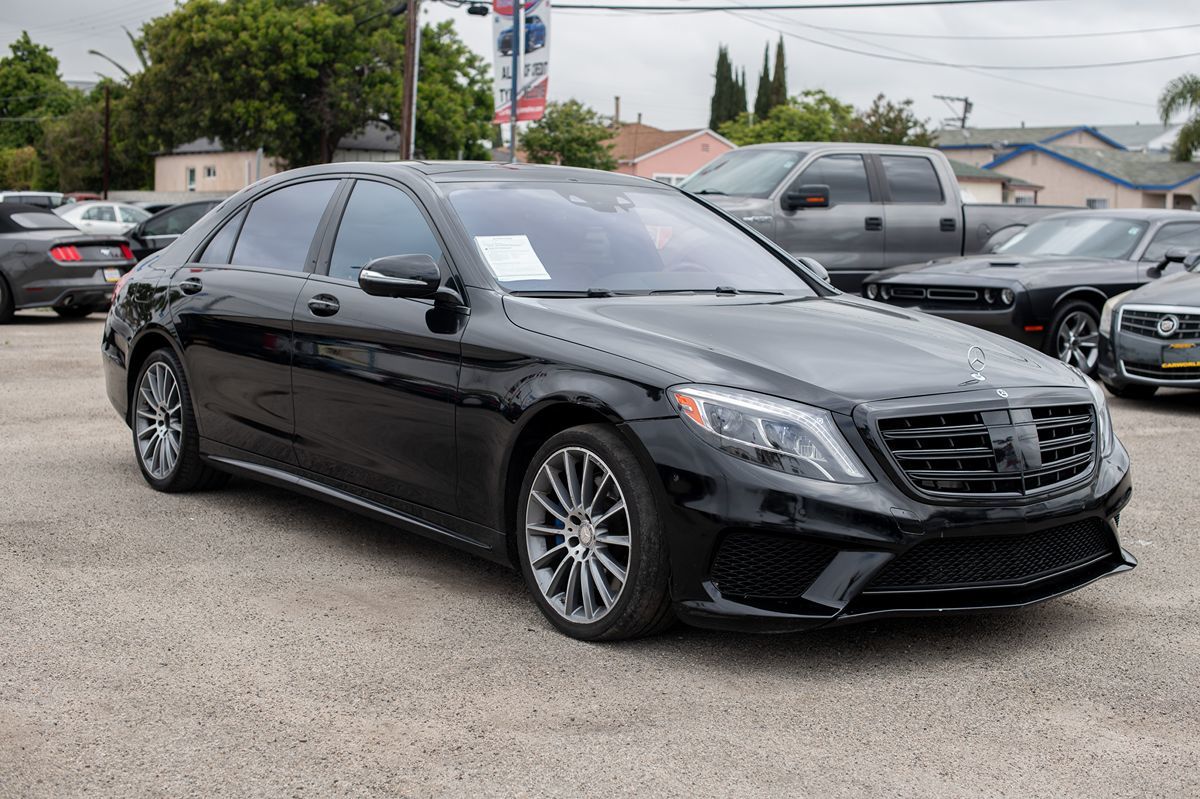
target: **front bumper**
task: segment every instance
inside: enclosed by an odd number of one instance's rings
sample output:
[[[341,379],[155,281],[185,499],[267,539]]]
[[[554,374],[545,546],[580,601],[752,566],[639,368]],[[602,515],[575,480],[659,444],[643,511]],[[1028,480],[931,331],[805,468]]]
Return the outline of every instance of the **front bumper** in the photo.
[[[987,611],[1031,605],[1080,588],[1100,578],[1132,569],[1137,561],[1118,544],[1118,516],[1132,494],[1128,455],[1118,441],[1086,482],[1065,491],[1008,503],[985,502],[946,504],[922,500],[898,488],[869,453],[860,452],[877,481],[866,485],[841,485],[794,477],[744,462],[704,444],[676,418],[630,422],[628,430],[640,440],[659,478],[677,614],[687,623],[703,627],[770,632],[795,631],[880,617]],[[886,567],[920,545],[945,539],[953,546],[970,548],[1083,527],[1103,539],[1103,549],[1091,557],[1016,581],[987,581],[946,589],[880,588]],[[751,566],[760,573],[775,570],[775,577],[794,587],[788,596],[729,595],[714,576],[715,560],[732,536],[757,536],[772,542]],[[792,573],[779,576],[780,563],[770,561],[777,544],[802,553],[787,564]]]
[[[1042,349],[1046,334],[1044,322],[1035,318],[1027,297],[1023,292],[1018,292],[1013,305],[1004,307],[957,307],[950,303],[892,298],[887,300],[879,299],[875,300],[891,307],[917,311],[982,329],[1009,338],[1036,349]],[[950,284],[945,288],[960,288],[956,285]],[[889,284],[881,281],[880,287]],[[1007,284],[1002,288],[1011,288]],[[921,286],[928,288],[928,283]]]
[[[1185,388],[1200,388],[1200,368],[1193,367],[1165,369],[1162,365],[1164,348],[1170,345],[1192,345],[1196,360],[1200,360],[1200,341],[1190,337],[1165,339],[1154,335],[1142,335],[1121,329],[1120,308],[1109,335],[1101,335],[1097,367],[1100,378],[1109,385],[1119,388],[1130,385]],[[1165,308],[1164,311],[1200,314],[1200,309],[1186,308],[1181,309]],[[1152,306],[1134,306],[1139,309],[1150,309]]]

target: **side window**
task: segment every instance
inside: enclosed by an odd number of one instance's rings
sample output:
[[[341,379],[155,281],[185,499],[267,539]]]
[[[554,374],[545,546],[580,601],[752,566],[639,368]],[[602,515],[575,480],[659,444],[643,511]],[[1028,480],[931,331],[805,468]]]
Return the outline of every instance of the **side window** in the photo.
[[[111,222],[116,221],[113,207],[108,205],[98,205],[87,208],[83,215],[83,219],[94,221],[104,221]]]
[[[838,154],[821,157],[803,171],[795,188],[801,185],[818,184],[829,185],[831,204],[871,202],[865,165],[860,154]]]
[[[1189,250],[1200,250],[1200,223],[1185,222],[1164,225],[1155,235],[1140,260],[1157,262],[1161,260],[1167,250],[1174,248],[1181,248]]]
[[[309,248],[323,214],[337,186],[337,180],[318,180],[293,185],[271,192],[252,203],[236,244],[231,262],[239,265],[303,271]]]
[[[339,226],[330,262],[329,276],[356,281],[360,269],[374,259],[390,255],[427,254],[440,263],[442,253],[433,233],[413,199],[397,188],[376,182],[360,180],[355,185]]]
[[[196,204],[173,209],[162,214],[147,224],[143,230],[145,235],[155,236],[164,235],[177,235],[183,233],[211,208],[205,204]]]
[[[245,208],[228,220],[215,236],[211,239],[196,262],[208,264],[226,264],[230,263],[231,254],[247,213]]]
[[[941,203],[944,199],[940,183],[932,163],[928,158],[917,156],[905,156],[884,155],[880,156],[889,187],[891,203]]]
[[[122,222],[129,224],[137,224],[149,218],[150,214],[136,208],[122,206],[117,208]]]

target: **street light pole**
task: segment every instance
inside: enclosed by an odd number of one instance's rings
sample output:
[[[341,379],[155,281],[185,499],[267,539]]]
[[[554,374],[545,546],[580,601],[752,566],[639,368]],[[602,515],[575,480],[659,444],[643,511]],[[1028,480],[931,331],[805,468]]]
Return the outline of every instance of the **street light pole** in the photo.
[[[524,40],[524,0],[513,0],[513,33],[511,41],[512,51],[511,70],[512,74],[510,104],[510,163],[517,163],[518,134],[517,130],[518,112],[518,104],[520,84],[520,73]]]
[[[419,17],[419,0],[408,0],[407,9],[402,97],[403,117],[401,127],[401,137],[400,156],[402,160],[410,160],[414,158],[415,146],[415,130],[417,99],[417,88],[419,73],[420,24]]]

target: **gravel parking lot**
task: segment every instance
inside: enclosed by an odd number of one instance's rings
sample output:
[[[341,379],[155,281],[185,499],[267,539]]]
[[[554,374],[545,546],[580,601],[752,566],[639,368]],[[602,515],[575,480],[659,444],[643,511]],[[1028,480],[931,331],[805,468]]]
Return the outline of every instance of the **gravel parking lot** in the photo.
[[[135,467],[128,433],[104,397],[99,358],[100,316],[70,323],[42,313],[23,313],[0,337],[0,796],[682,795],[949,796],[1194,796],[1200,793],[1200,493],[1196,487],[1200,394],[1167,391],[1149,403],[1112,402],[1116,429],[1135,459],[1136,494],[1122,521],[1125,546],[1141,560],[1139,569],[1046,605],[1016,614],[878,623],[797,636],[760,637],[675,628],[663,637],[617,645],[580,644],[551,631],[527,596],[518,574],[305,498],[241,480],[216,493],[166,497],[147,488]]]

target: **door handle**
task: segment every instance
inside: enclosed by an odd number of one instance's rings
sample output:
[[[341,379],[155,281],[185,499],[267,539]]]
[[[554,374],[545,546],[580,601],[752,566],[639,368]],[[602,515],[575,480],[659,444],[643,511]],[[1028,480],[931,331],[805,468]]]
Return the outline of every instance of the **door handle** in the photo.
[[[196,277],[191,277],[184,280],[179,283],[179,288],[182,293],[189,295],[193,295],[199,293],[203,288],[202,281]]]
[[[952,218],[942,218],[940,221],[940,230],[944,232],[952,232],[956,230],[956,219]]]
[[[879,231],[883,229],[883,219],[880,217],[866,217],[864,221],[865,230],[870,231]]]
[[[336,314],[340,309],[340,304],[336,297],[328,294],[318,294],[308,300],[307,305],[313,315],[321,317],[327,317]]]

